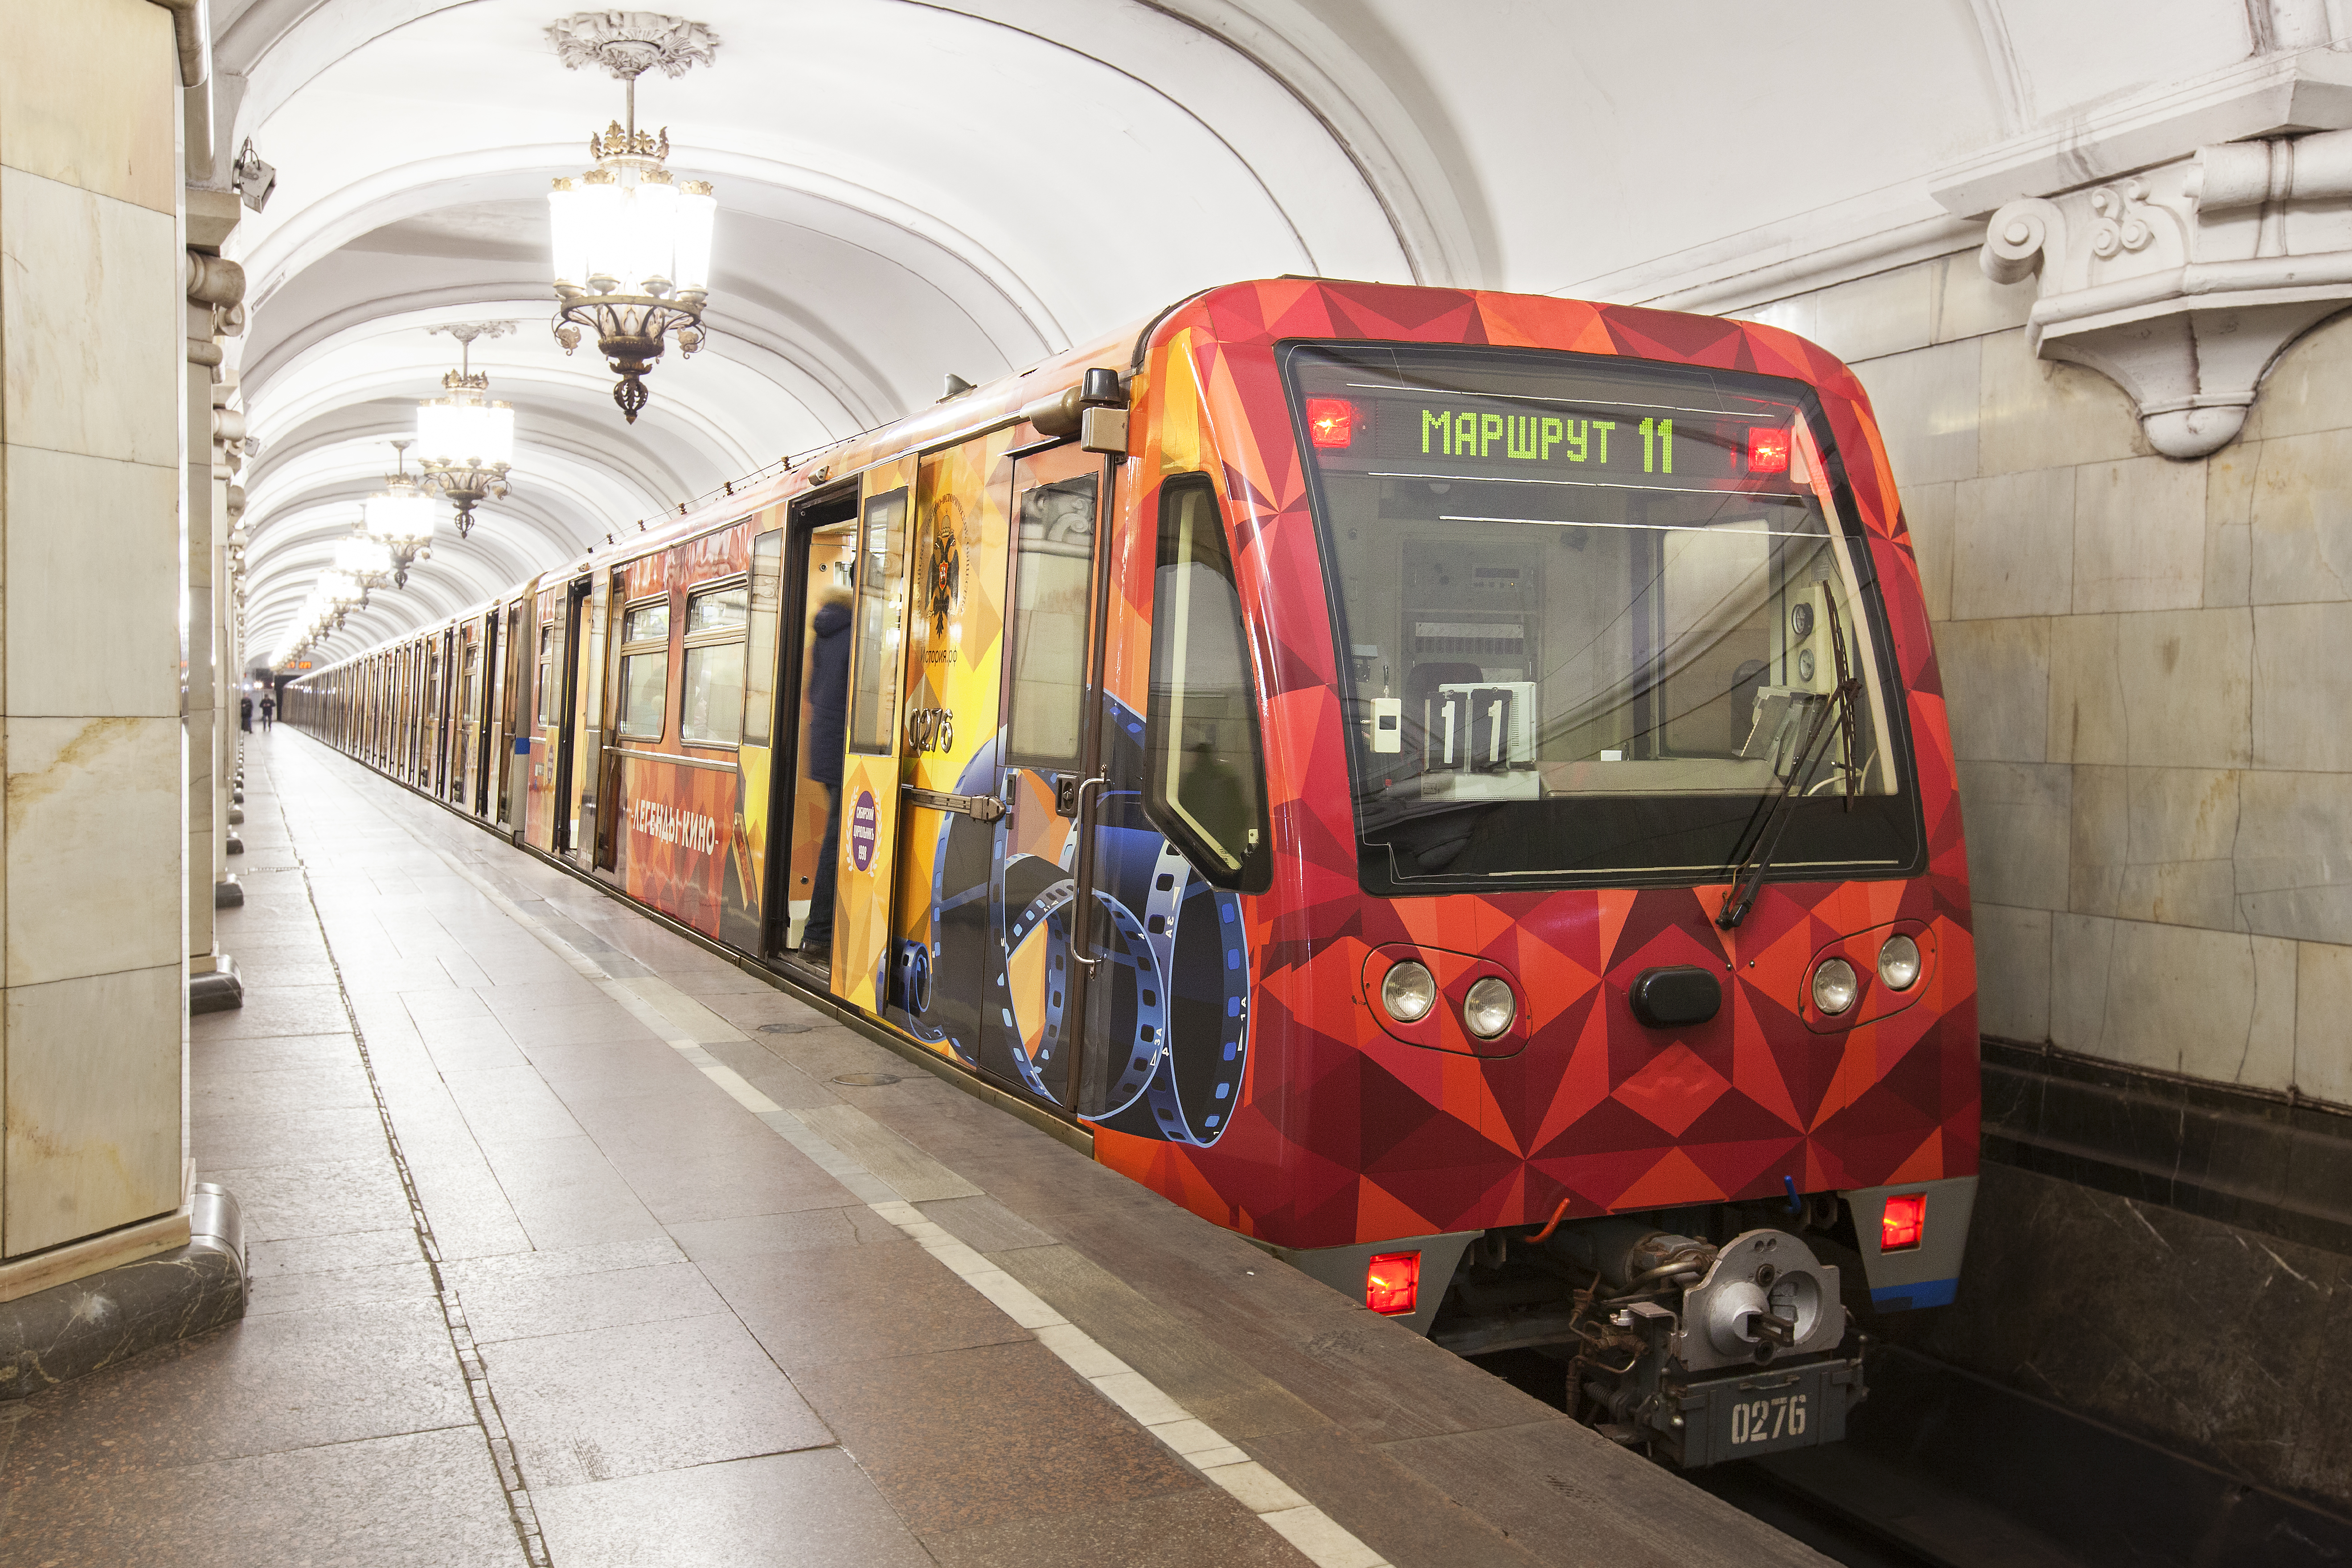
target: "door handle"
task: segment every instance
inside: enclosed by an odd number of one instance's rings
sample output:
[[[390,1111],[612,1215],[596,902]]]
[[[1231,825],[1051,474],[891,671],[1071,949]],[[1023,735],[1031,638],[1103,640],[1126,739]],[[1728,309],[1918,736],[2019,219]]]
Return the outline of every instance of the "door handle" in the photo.
[[[1101,956],[1091,952],[1090,926],[1090,889],[1081,890],[1082,897],[1074,901],[1072,914],[1071,952],[1073,961],[1090,972],[1101,963]],[[1091,826],[1085,808],[1087,789],[1108,784],[1107,775],[1097,775],[1083,780],[1077,784],[1074,798],[1076,829],[1081,832],[1087,831]],[[1080,854],[1087,868],[1091,870],[1090,845],[1082,844]]]

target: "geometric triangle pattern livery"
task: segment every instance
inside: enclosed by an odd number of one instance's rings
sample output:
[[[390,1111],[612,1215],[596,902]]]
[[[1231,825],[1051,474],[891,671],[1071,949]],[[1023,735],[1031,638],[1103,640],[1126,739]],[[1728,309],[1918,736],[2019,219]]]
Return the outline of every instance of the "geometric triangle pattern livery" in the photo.
[[[1276,870],[1270,890],[1239,898],[1253,969],[1246,1076],[1223,1133],[1206,1146],[1168,1139],[1124,1119],[1097,1127],[1097,1156],[1215,1222],[1286,1247],[1307,1248],[1637,1210],[1966,1175],[1978,1169],[1978,1025],[1965,856],[1944,703],[1910,542],[1867,395],[1847,367],[1811,342],[1768,325],[1545,298],[1286,279],[1222,287],[1188,301],[1152,329],[1135,393],[1171,400],[1149,423],[1129,517],[1152,518],[1160,474],[1202,468],[1218,474],[1264,705]],[[1330,618],[1307,480],[1276,362],[1276,345],[1292,340],[1493,344],[1632,356],[1802,381],[1819,396],[1884,595],[1914,757],[1926,853],[1923,874],[1879,880],[1766,881],[1744,925],[1727,932],[1713,925],[1724,886],[1374,898],[1360,888]],[[1500,966],[1517,978],[1530,1015],[1516,1054],[1488,1058],[1408,1044],[1381,1027],[1362,980],[1373,950],[1402,942]],[[1933,958],[1914,998],[1894,1012],[1833,1029],[1805,1014],[1806,979],[1824,951],[1894,926],[1915,933]],[[1153,580],[1148,527],[1130,527],[1118,581],[1111,694],[1141,712]],[[1632,1015],[1626,986],[1653,963],[1703,963],[1726,978],[1724,1005],[1706,1024],[1675,1033],[1643,1026]]]

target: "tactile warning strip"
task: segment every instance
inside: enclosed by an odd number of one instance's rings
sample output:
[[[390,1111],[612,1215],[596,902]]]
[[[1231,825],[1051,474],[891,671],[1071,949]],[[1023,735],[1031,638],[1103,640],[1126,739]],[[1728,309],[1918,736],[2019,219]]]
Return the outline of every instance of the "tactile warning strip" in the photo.
[[[1098,1392],[1320,1568],[1390,1568],[1378,1553],[1007,1273],[920,1213],[915,1203],[982,1194],[981,1191],[856,1108],[844,1104],[793,1110],[782,1109],[703,1047],[748,1038],[719,1016],[659,977],[615,977],[461,862],[436,849],[451,869],[568,964],[636,1016],[725,1092],[1036,1339]]]

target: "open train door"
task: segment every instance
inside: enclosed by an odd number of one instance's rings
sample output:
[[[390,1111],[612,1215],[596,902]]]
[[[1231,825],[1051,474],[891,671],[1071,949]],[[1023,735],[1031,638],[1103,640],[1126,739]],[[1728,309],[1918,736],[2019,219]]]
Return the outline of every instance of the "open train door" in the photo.
[[[877,1015],[887,994],[887,966],[892,943],[892,884],[897,858],[904,738],[898,712],[906,678],[910,496],[918,462],[909,457],[877,466],[861,478],[846,752],[844,763],[829,985],[833,993],[858,1007]]]

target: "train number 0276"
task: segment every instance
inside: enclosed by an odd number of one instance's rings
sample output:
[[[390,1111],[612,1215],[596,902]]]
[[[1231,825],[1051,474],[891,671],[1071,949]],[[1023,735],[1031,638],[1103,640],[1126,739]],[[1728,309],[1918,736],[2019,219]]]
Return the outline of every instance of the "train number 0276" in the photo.
[[[1807,1417],[1806,1394],[1797,1394],[1735,1403],[1730,1414],[1730,1445],[1759,1444],[1804,1434]]]

